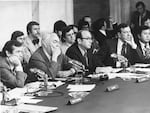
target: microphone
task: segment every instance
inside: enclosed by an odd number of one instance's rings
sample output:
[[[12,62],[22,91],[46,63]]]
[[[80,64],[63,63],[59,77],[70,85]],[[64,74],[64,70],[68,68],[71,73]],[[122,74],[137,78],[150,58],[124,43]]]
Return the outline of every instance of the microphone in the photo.
[[[75,60],[70,60],[69,63],[73,65],[73,67],[74,65],[77,70],[77,72],[82,72],[80,71],[85,72],[89,70],[84,68],[86,67],[80,62]]]
[[[125,57],[121,55],[114,53],[113,52],[110,56],[110,57],[115,59],[120,62],[128,62],[128,59]]]
[[[39,80],[43,80],[44,81],[52,78],[48,77],[48,75],[43,71],[39,69],[35,68],[30,68],[30,72],[31,72],[37,75],[38,79]]]

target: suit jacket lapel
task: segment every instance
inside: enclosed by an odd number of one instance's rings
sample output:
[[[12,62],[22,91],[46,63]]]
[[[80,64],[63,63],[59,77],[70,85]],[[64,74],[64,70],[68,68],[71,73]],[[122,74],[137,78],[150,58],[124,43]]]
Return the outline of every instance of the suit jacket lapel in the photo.
[[[41,48],[40,53],[44,60],[47,65],[50,66],[50,62],[43,50],[43,48]]]
[[[81,61],[81,62],[85,63],[82,65],[86,65],[86,63],[85,59],[80,50],[77,45],[76,47],[78,51],[78,56]]]

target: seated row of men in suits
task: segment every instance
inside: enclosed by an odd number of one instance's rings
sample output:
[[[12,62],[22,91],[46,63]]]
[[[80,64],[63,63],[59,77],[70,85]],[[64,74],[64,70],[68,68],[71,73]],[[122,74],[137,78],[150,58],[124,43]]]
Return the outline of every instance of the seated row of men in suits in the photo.
[[[57,34],[53,33],[47,33],[42,36],[41,44],[42,46],[40,47],[32,54],[28,64],[28,71],[27,69],[28,76],[23,72],[23,68],[21,63],[23,59],[23,49],[21,44],[14,40],[8,41],[4,47],[0,59],[1,60],[0,69],[2,81],[5,85],[11,88],[18,87],[23,87],[24,83],[27,82],[36,81],[37,77],[32,73],[30,69],[35,68],[39,69],[46,73],[50,78],[55,79],[55,77],[67,77],[76,73],[79,68],[71,63],[72,59],[77,61],[81,63],[88,70],[87,74],[95,72],[96,67],[106,66],[121,67],[122,64],[119,62],[127,61],[131,64],[135,64],[136,62],[149,63],[150,55],[149,45],[150,39],[150,30],[147,26],[142,26],[139,31],[138,37],[140,41],[139,43],[135,43],[134,39],[131,32],[130,27],[126,24],[120,24],[118,27],[117,36],[119,37],[115,38],[106,40],[97,53],[93,53],[91,50],[92,43],[93,41],[91,32],[87,30],[83,30],[79,31],[76,35],[76,39],[75,43],[70,46],[66,51],[66,55],[62,54],[61,49],[61,45],[60,40]],[[146,49],[144,46],[146,43]],[[115,53],[115,58],[114,56]]]

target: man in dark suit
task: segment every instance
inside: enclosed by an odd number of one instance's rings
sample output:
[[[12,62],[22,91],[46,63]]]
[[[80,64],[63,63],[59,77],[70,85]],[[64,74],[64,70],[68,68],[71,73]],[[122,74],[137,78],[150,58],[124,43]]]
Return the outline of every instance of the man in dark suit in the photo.
[[[139,41],[137,43],[137,49],[136,49],[138,54],[138,58],[137,62],[140,63],[150,63],[150,43],[149,45],[150,39],[150,30],[148,26],[141,26],[140,28],[139,26],[138,37]]]
[[[93,23],[93,31],[94,29],[93,33],[95,38],[98,42],[99,43],[99,47],[101,47],[104,43],[105,45],[106,40],[109,39],[114,38],[116,33],[115,28],[116,30],[117,25],[118,24],[114,22],[113,24],[113,28],[115,29],[107,30],[107,23],[105,19],[103,18],[101,18],[97,20]]]
[[[60,40],[55,32],[50,34],[48,33],[43,35],[42,43],[42,47],[39,48],[31,57],[29,61],[29,73],[28,82],[37,80],[37,78],[34,74],[30,72],[31,70],[31,69],[35,68],[39,69],[47,74],[50,78],[55,79],[57,77],[66,77],[74,74],[75,72],[75,70],[69,62],[71,60],[68,57],[61,53],[60,44]]]
[[[75,43],[70,47],[68,49],[66,53],[66,55],[72,59],[76,60],[82,63],[85,67],[85,68],[89,70],[89,74],[90,73],[94,72],[96,67],[98,66],[102,66],[102,64],[100,60],[101,59],[96,59],[96,56],[95,58],[94,53],[93,55],[91,50],[90,52],[90,50],[92,43],[92,37],[91,33],[87,30],[82,30],[78,32],[76,36],[76,43]]]
[[[23,87],[26,79],[27,78],[27,74],[23,72],[23,70],[22,63],[21,63],[23,60],[23,53],[22,55],[23,49],[22,44],[17,41],[13,40],[6,42],[6,44],[4,45],[0,59],[0,79],[3,84],[9,88]]]
[[[135,33],[136,35],[139,26],[140,26],[144,25],[144,21],[146,18],[150,18],[150,11],[146,9],[146,7],[144,3],[145,2],[140,1],[136,3],[136,8],[137,10],[133,12],[133,14],[131,16],[131,27]]]
[[[136,44],[132,42],[133,38],[133,37],[131,33],[130,27],[126,24],[123,23],[118,26],[118,38],[114,39],[108,39],[106,42],[106,43],[97,54],[97,56],[99,56],[102,60],[102,62],[106,65],[116,67],[122,67],[121,61],[122,62],[129,62],[129,64],[134,64],[136,59]]]

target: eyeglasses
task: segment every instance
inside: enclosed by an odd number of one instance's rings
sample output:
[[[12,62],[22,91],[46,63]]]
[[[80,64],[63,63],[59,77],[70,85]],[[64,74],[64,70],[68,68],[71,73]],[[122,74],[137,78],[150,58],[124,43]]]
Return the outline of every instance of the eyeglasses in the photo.
[[[83,38],[81,39],[90,40],[94,40],[91,38]]]

